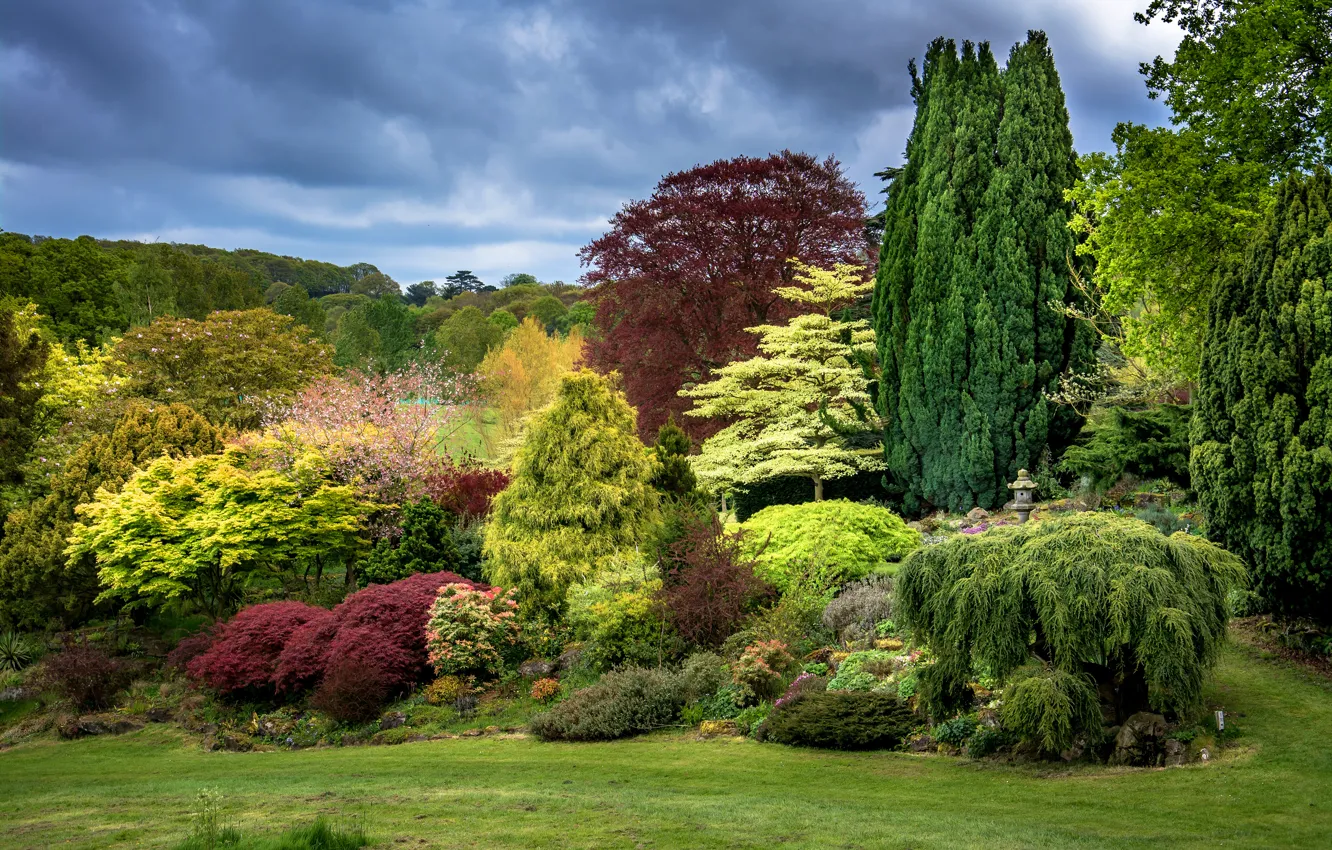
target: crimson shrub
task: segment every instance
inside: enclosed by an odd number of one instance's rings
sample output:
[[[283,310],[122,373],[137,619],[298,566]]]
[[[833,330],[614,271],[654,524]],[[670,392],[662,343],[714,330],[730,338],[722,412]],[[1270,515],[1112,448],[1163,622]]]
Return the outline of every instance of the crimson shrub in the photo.
[[[741,621],[764,598],[771,594],[772,588],[754,574],[754,560],[742,554],[742,531],[727,533],[714,513],[706,517],[687,516],[683,537],[669,547],[667,558],[671,566],[658,597],[668,612],[672,624],[683,637],[701,646],[716,647],[737,630]]]
[[[281,601],[255,605],[240,611],[229,621],[218,628],[208,649],[187,663],[186,669],[191,676],[226,694],[270,691],[279,655],[294,632],[302,626],[326,613],[324,609],[296,601]]]
[[[476,585],[450,571],[413,575],[399,581],[383,585],[372,585],[349,596],[325,616],[310,620],[291,634],[277,661],[273,680],[280,691],[292,692],[317,685],[336,662],[354,658],[375,666],[383,673],[384,685],[390,693],[402,690],[421,680],[429,670],[426,651],[425,630],[429,610],[440,587],[449,584]]]

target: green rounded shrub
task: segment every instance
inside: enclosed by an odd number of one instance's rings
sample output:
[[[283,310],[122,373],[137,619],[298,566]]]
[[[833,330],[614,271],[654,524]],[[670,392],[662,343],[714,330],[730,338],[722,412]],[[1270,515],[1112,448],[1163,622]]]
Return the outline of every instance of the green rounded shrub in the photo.
[[[918,724],[912,712],[896,698],[890,695],[868,692],[812,692],[784,703],[771,711],[754,736],[761,741],[792,745],[837,749],[878,749],[895,747],[909,735]]]
[[[742,524],[747,551],[757,557],[756,573],[784,592],[792,585],[816,574],[828,588],[866,575],[906,556],[920,545],[920,534],[906,525],[901,518],[886,508],[843,500],[829,500],[795,505],[775,505],[759,511]]]
[[[595,684],[574,693],[547,712],[533,716],[529,725],[532,733],[544,740],[588,741],[617,739],[663,727],[675,722],[685,701],[685,688],[681,674],[661,669],[630,668],[622,671],[608,674]]]

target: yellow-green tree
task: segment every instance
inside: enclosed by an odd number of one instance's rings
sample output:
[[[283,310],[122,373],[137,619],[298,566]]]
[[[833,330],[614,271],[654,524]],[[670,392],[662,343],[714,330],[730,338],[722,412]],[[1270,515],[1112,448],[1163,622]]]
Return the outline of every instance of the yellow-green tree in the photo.
[[[528,317],[506,337],[502,346],[491,349],[481,362],[478,371],[482,377],[482,391],[495,412],[504,436],[514,436],[526,415],[549,404],[555,396],[561,379],[583,355],[583,339],[576,328],[566,337],[550,336],[536,319]]]
[[[215,618],[233,610],[247,589],[322,561],[353,558],[367,542],[361,537],[366,517],[376,506],[360,497],[351,486],[328,484],[318,456],[304,458],[291,478],[267,469],[251,469],[245,452],[233,448],[221,455],[157,459],[135,475],[118,493],[99,488],[94,500],[76,510],[81,520],[71,531],[67,553],[71,558],[95,556],[103,591],[99,599],[158,608],[177,602],[191,603]]]
[[[637,435],[636,414],[609,379],[586,370],[562,378],[555,402],[535,419],[516,457],[512,484],[495,498],[484,546],[488,579],[499,586],[517,587],[526,611],[556,611],[563,606],[568,587],[593,578],[612,563],[617,554],[631,552],[647,538],[659,518],[659,495],[650,483],[654,466]]]
[[[877,421],[874,417],[864,364],[874,358],[875,342],[867,321],[840,321],[831,314],[874,289],[862,267],[840,264],[828,271],[797,263],[796,285],[773,290],[785,299],[820,311],[798,316],[783,326],[765,325],[746,329],[759,336],[760,357],[728,364],[715,372],[713,381],[680,391],[696,403],[687,415],[730,420],[730,424],[705,442],[693,465],[702,483],[714,489],[731,490],[777,477],[802,476],[811,480],[815,500],[823,500],[824,481],[885,468],[876,446]]]

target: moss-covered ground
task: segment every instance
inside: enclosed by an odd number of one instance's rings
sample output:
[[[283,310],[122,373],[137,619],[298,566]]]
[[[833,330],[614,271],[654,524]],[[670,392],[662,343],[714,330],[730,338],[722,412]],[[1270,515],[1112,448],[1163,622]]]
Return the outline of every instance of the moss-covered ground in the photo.
[[[1332,835],[1332,685],[1254,648],[1237,645],[1226,652],[1209,695],[1243,732],[1227,750],[1209,763],[1159,770],[1015,766],[895,753],[850,754],[796,750],[746,741],[699,741],[686,734],[664,734],[609,744],[559,745],[499,736],[376,747],[330,748],[292,752],[208,753],[178,731],[160,725],[120,737],[26,743],[0,753],[0,847],[169,847],[186,835],[194,797],[204,787],[223,793],[228,818],[247,835],[274,833],[324,814],[359,820],[382,847],[697,847],[990,848],[1330,847]]]

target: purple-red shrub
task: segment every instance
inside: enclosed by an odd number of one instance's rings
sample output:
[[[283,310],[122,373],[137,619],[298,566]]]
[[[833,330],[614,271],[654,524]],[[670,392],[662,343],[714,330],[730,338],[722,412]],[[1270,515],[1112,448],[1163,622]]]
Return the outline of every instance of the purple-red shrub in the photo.
[[[110,656],[102,650],[84,643],[66,643],[62,650],[47,657],[43,663],[43,684],[67,699],[81,712],[109,708],[117,693],[128,685],[132,672],[125,663]]]
[[[364,723],[374,719],[387,699],[389,691],[383,671],[376,665],[356,657],[342,657],[333,661],[311,700],[311,705],[336,721],[344,723]]]
[[[291,692],[316,686],[333,666],[348,659],[355,659],[379,668],[388,693],[398,692],[425,678],[429,670],[427,658],[425,628],[430,608],[440,587],[449,584],[477,585],[453,573],[445,572],[418,574],[386,585],[372,585],[349,596],[324,618],[308,622],[292,634],[278,660],[273,680],[280,691]]]
[[[184,638],[167,654],[166,661],[167,668],[186,672],[189,663],[212,647],[214,636],[212,628],[207,628],[199,632]]]
[[[486,468],[471,464],[450,464],[438,472],[433,472],[425,476],[424,487],[426,494],[440,507],[456,516],[465,517],[482,517],[489,513],[491,502],[496,495],[508,486],[510,477],[505,471]]]
[[[233,694],[249,691],[270,691],[279,656],[293,633],[302,626],[326,613],[325,609],[295,601],[281,601],[255,605],[240,611],[230,620],[216,629],[210,647],[188,663],[186,669],[190,675],[222,693]]]
[[[668,614],[668,618],[679,634],[699,646],[716,647],[737,630],[741,622],[761,601],[772,593],[772,588],[754,574],[754,560],[742,555],[742,531],[726,532],[715,513],[704,517],[690,517],[685,520],[684,534],[668,551],[666,581],[658,595]]]

